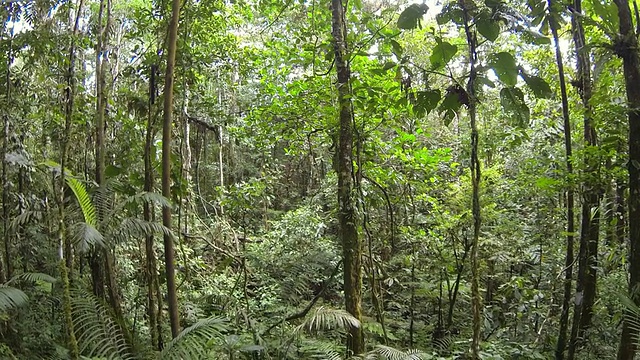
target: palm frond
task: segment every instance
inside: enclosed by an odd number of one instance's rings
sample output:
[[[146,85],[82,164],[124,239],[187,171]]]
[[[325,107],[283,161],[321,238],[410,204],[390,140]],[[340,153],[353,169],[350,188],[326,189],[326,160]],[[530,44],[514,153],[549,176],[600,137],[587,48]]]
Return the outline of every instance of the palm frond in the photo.
[[[86,222],[81,222],[73,225],[72,227],[73,241],[80,250],[80,251],[85,252],[89,250],[93,246],[105,246],[104,238],[101,232],[96,229],[94,225]]]
[[[406,352],[389,346],[381,345],[377,345],[374,349],[365,355],[365,360],[415,360],[434,359],[433,355],[425,353],[421,351],[413,349]]]
[[[44,282],[53,283],[57,281],[57,279],[47,274],[41,273],[34,273],[29,272],[16,275],[11,279],[7,281],[5,285],[10,285],[10,284],[22,281],[31,283],[34,282]]]
[[[108,359],[119,359],[126,360],[135,358],[131,351],[131,346],[127,341],[121,326],[111,313],[96,297],[84,290],[74,290],[72,300],[72,316],[76,334],[81,352],[90,356]]]
[[[73,192],[79,204],[84,217],[86,223],[91,225],[95,227],[97,224],[97,220],[95,208],[93,203],[88,193],[84,184],[77,179],[70,176],[66,176],[66,181],[68,185]]]
[[[624,318],[627,323],[633,334],[637,334],[633,340],[637,347],[640,345],[640,307],[634,303],[632,299],[624,295],[620,295],[620,300],[625,310]]]
[[[148,221],[136,218],[126,218],[121,223],[118,229],[114,231],[110,235],[116,242],[125,240],[131,237],[143,237],[148,235],[159,234],[168,235],[173,237],[171,230],[160,223]]]
[[[185,329],[167,344],[161,354],[161,359],[166,360],[199,359],[207,358],[207,344],[212,338],[221,337],[223,332],[227,330],[226,321],[221,318],[213,317],[201,320],[191,326]]]
[[[113,207],[108,215],[105,219],[112,218],[123,211],[127,206],[131,204],[146,203],[156,204],[165,207],[172,207],[170,200],[160,194],[152,192],[141,192],[139,193],[128,197],[123,201],[120,202]]]
[[[33,210],[27,210],[14,217],[10,224],[11,229],[16,229],[29,223],[32,219],[39,220],[42,218],[42,212]]]
[[[323,330],[344,329],[348,329],[352,327],[360,327],[360,322],[354,316],[343,310],[328,308],[321,306],[314,311],[312,315],[306,318],[305,321],[294,330],[296,333],[305,330],[310,333],[316,333]]]
[[[0,286],[0,311],[4,312],[11,309],[24,305],[28,302],[28,296],[21,290],[4,284]]]

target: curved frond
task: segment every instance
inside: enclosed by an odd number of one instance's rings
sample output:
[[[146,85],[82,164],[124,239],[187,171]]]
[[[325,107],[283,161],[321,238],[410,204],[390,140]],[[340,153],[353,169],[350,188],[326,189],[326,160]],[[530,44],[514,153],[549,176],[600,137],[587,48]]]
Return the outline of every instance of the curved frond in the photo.
[[[20,227],[25,225],[34,219],[39,220],[43,217],[42,211],[27,210],[20,214],[14,217],[10,224],[11,229],[16,229]]]
[[[114,238],[115,241],[123,241],[131,237],[142,237],[159,233],[165,235],[173,236],[171,230],[160,223],[148,221],[136,218],[126,218],[121,223],[118,229],[109,235]]]
[[[86,291],[78,290],[74,290],[72,300],[72,316],[76,334],[81,352],[91,357],[95,357],[109,359],[121,359],[126,360],[135,358],[131,351],[131,346],[127,341],[121,326],[108,309],[94,296]]]
[[[310,333],[316,333],[323,330],[344,329],[348,329],[352,327],[360,327],[360,323],[354,316],[343,310],[328,308],[321,306],[314,311],[312,315],[306,318],[304,322],[295,329],[295,333],[304,330]]]
[[[428,354],[414,349],[406,352],[389,346],[381,345],[377,345],[375,349],[365,355],[365,360],[416,360],[433,359],[433,355]]]
[[[637,334],[633,341],[636,345],[636,346],[640,345],[640,307],[633,302],[629,297],[622,295],[620,298],[621,302],[625,309],[625,319],[631,330],[633,334]]]
[[[199,359],[207,358],[207,344],[212,338],[221,337],[223,332],[227,330],[226,321],[221,318],[214,317],[201,320],[191,326],[185,329],[167,344],[161,354],[161,359],[166,360]]]
[[[44,282],[53,283],[57,281],[57,279],[47,274],[41,273],[34,273],[29,272],[16,275],[5,284],[6,285],[17,282],[21,281],[30,282]]]
[[[24,305],[28,302],[28,297],[22,290],[12,287],[5,285],[0,285],[0,311],[5,311]]]
[[[84,217],[86,223],[91,225],[95,227],[97,223],[96,213],[94,205],[88,193],[84,184],[77,179],[69,176],[66,176],[66,181],[68,185],[73,192],[79,204]]]
[[[120,202],[111,209],[109,213],[105,218],[106,219],[112,218],[123,211],[128,204],[137,203],[149,203],[159,205],[163,207],[172,207],[170,200],[160,194],[152,192],[141,192],[139,193],[128,197],[123,201]]]
[[[85,252],[89,250],[93,246],[105,246],[104,239],[103,235],[91,224],[84,222],[80,222],[72,226],[73,241],[79,249],[80,251]]]

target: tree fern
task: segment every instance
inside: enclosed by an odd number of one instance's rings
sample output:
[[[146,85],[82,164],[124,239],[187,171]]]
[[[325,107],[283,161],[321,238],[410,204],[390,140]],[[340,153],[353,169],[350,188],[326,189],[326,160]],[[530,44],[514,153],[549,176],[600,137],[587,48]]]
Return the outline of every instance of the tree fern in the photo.
[[[223,332],[227,330],[226,321],[221,318],[214,317],[200,320],[190,327],[186,328],[167,344],[161,354],[161,360],[173,360],[202,359],[207,358],[208,348],[208,342],[214,338],[221,337]]]

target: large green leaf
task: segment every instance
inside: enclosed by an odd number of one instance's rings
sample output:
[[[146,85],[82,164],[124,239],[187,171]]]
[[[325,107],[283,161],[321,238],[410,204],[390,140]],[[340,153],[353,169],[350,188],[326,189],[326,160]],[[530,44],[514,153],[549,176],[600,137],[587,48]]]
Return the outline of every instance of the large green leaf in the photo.
[[[500,33],[500,24],[496,21],[487,18],[485,19],[481,19],[476,22],[476,25],[478,32],[491,42],[495,41],[498,37]]]
[[[528,86],[537,98],[550,98],[553,96],[553,92],[549,85],[543,78],[536,76],[531,75],[523,74],[523,77]]]
[[[433,69],[438,69],[442,68],[454,57],[458,50],[456,46],[452,44],[445,41],[439,41],[437,45],[433,49],[432,53],[430,57],[430,61]]]
[[[416,114],[420,117],[430,113],[430,112],[436,108],[441,98],[441,91],[436,89],[434,90],[418,91],[416,95],[416,104],[414,107]]]
[[[510,86],[515,86],[517,82],[519,71],[515,58],[510,53],[506,52],[500,52],[491,55],[489,59],[489,65],[495,72],[498,77],[505,85]]]
[[[524,127],[528,125],[530,117],[530,111],[528,106],[526,105],[523,92],[519,88],[511,87],[504,87],[500,93],[500,98],[501,104],[505,112],[515,121],[517,126]]]
[[[420,21],[424,15],[428,10],[428,6],[425,4],[412,4],[403,11],[398,18],[397,23],[398,28],[403,29],[414,29],[420,26]]]

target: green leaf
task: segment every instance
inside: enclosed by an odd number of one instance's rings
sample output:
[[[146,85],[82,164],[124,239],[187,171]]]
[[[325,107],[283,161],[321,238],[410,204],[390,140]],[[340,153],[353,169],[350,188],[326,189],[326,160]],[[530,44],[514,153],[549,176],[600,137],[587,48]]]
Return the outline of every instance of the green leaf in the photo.
[[[403,52],[402,46],[395,40],[391,39],[393,40],[390,40],[391,47],[392,45],[393,52],[396,56],[396,57],[400,58],[402,56]]]
[[[537,98],[550,98],[553,96],[553,92],[550,87],[548,83],[541,77],[523,74],[523,77],[526,83],[533,93]]]
[[[397,23],[398,28],[407,30],[414,29],[417,27],[420,27],[420,21],[424,15],[428,10],[428,6],[425,4],[412,4],[403,11],[398,18]]]
[[[504,87],[500,93],[500,98],[501,104],[505,112],[510,115],[513,120],[515,120],[517,126],[522,128],[528,125],[530,117],[530,111],[524,100],[524,94],[519,88],[511,87]]]
[[[382,70],[385,71],[390,69],[398,65],[395,62],[391,61],[385,63]]]
[[[433,69],[438,69],[442,68],[454,57],[458,50],[456,46],[451,44],[447,42],[439,42],[434,48],[432,53],[430,57],[430,61]]]
[[[496,40],[500,33],[500,27],[499,23],[493,20],[489,19],[481,19],[477,21],[476,25],[478,32],[482,35],[488,40],[492,42]]]
[[[440,90],[428,90],[426,91],[418,91],[416,95],[416,100],[417,102],[414,108],[418,116],[421,117],[428,114],[436,108],[441,98],[441,94]]]
[[[489,60],[489,66],[493,69],[500,80],[505,84],[509,86],[515,86],[517,82],[519,71],[515,58],[508,52],[500,52],[492,55]]]

